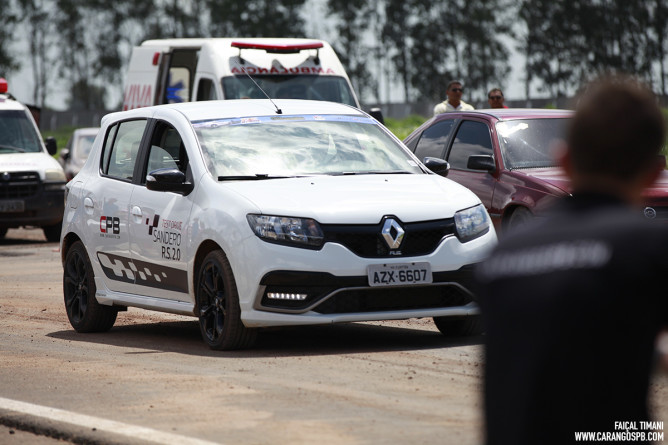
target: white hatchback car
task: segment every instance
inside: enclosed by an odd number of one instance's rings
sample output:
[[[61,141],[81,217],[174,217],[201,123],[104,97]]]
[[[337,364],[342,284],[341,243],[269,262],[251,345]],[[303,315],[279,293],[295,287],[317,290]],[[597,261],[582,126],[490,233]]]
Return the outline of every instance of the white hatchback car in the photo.
[[[429,170],[405,146],[373,118],[355,108],[335,103],[290,100],[230,100],[177,104],[143,108],[106,115],[86,165],[68,186],[61,244],[64,269],[64,297],[67,314],[74,329],[80,332],[105,331],[113,327],[118,311],[130,306],[199,317],[202,338],[214,350],[251,347],[259,327],[432,317],[443,334],[467,334],[476,328],[478,309],[471,291],[472,266],[486,257],[497,238],[484,207],[471,191]],[[446,161],[434,160],[431,169],[447,171]]]

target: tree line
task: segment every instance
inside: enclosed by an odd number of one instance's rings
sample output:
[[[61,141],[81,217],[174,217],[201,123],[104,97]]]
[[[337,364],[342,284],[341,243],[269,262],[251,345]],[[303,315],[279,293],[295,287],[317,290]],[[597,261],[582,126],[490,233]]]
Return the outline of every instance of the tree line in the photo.
[[[522,77],[526,99],[536,90],[553,97],[566,95],[597,74],[613,71],[632,73],[644,79],[660,94],[666,94],[666,52],[668,48],[668,0],[251,0],[54,0],[0,0],[0,77],[27,65],[31,68],[35,105],[43,106],[51,92],[49,85],[58,85],[70,93],[70,108],[85,109],[104,108],[107,95],[120,90],[132,47],[147,39],[187,37],[322,37],[313,33],[326,26],[331,27],[334,37],[329,39],[347,69],[358,95],[366,102],[380,101],[382,87],[390,81],[401,86],[406,101],[438,101],[444,99],[447,80],[462,79],[467,87],[467,98],[480,101],[491,87],[506,87],[511,67],[511,48],[523,56]],[[18,47],[21,42],[28,44],[28,54],[22,54]],[[323,14],[314,14],[314,3]]]

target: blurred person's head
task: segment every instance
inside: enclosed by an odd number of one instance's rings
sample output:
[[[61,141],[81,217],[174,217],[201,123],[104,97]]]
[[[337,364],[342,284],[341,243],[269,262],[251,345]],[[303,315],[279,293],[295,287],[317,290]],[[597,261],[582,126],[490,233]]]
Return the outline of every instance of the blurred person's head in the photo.
[[[448,101],[452,106],[457,107],[460,103],[462,96],[463,92],[463,88],[461,82],[454,80],[448,83],[446,90],[446,94]]]
[[[659,157],[665,138],[665,122],[654,95],[646,86],[636,79],[628,76],[612,76],[602,78],[588,85],[579,101],[567,136],[567,149],[562,158],[562,164],[571,178],[574,190],[605,191],[629,200],[637,200],[642,190],[653,182],[665,166],[665,158]]]
[[[488,92],[488,101],[490,108],[504,108],[504,96],[502,90],[498,88],[494,88]]]

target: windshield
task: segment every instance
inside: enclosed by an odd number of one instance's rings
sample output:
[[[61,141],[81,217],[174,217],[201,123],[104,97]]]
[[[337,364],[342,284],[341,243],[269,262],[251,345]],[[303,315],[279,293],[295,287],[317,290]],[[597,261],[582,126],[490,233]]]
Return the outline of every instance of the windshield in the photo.
[[[272,100],[278,98],[320,100],[341,103],[357,107],[357,105],[346,79],[336,76],[301,75],[253,75],[253,78]],[[223,77],[222,82],[225,99],[261,98],[265,98],[264,94],[255,85],[250,78],[244,75]]]
[[[35,129],[33,123],[25,112],[21,110],[4,110],[0,112],[0,153],[33,152],[42,152],[42,147],[40,138]]]
[[[330,115],[322,116],[305,115],[301,116],[275,116],[213,120],[194,122],[193,125],[211,172],[220,179],[250,179],[277,176],[293,176],[346,174],[401,173],[423,173],[407,151],[380,127],[374,119],[351,116]]]
[[[553,147],[565,139],[566,129],[570,119],[566,118],[551,118],[549,119],[534,119],[503,121],[496,124],[497,133],[505,166],[509,169],[549,167],[556,164],[553,154]]]
[[[96,135],[92,134],[93,135],[81,135],[77,138],[75,146],[75,152],[74,156],[83,160],[87,159],[88,157],[95,139]]]

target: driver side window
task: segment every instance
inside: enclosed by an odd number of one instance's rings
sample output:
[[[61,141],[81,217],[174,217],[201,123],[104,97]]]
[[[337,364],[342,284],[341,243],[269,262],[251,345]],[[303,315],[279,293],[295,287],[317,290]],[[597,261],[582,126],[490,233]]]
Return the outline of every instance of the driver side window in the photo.
[[[467,166],[468,158],[473,155],[493,155],[493,147],[488,126],[484,122],[470,121],[464,121],[459,128],[456,135],[447,159],[452,169],[468,170]]]
[[[185,174],[188,166],[188,159],[183,141],[177,130],[170,125],[164,122],[159,122],[152,136],[145,172],[142,183],[146,183],[146,175],[155,170],[167,168],[177,169]]]

